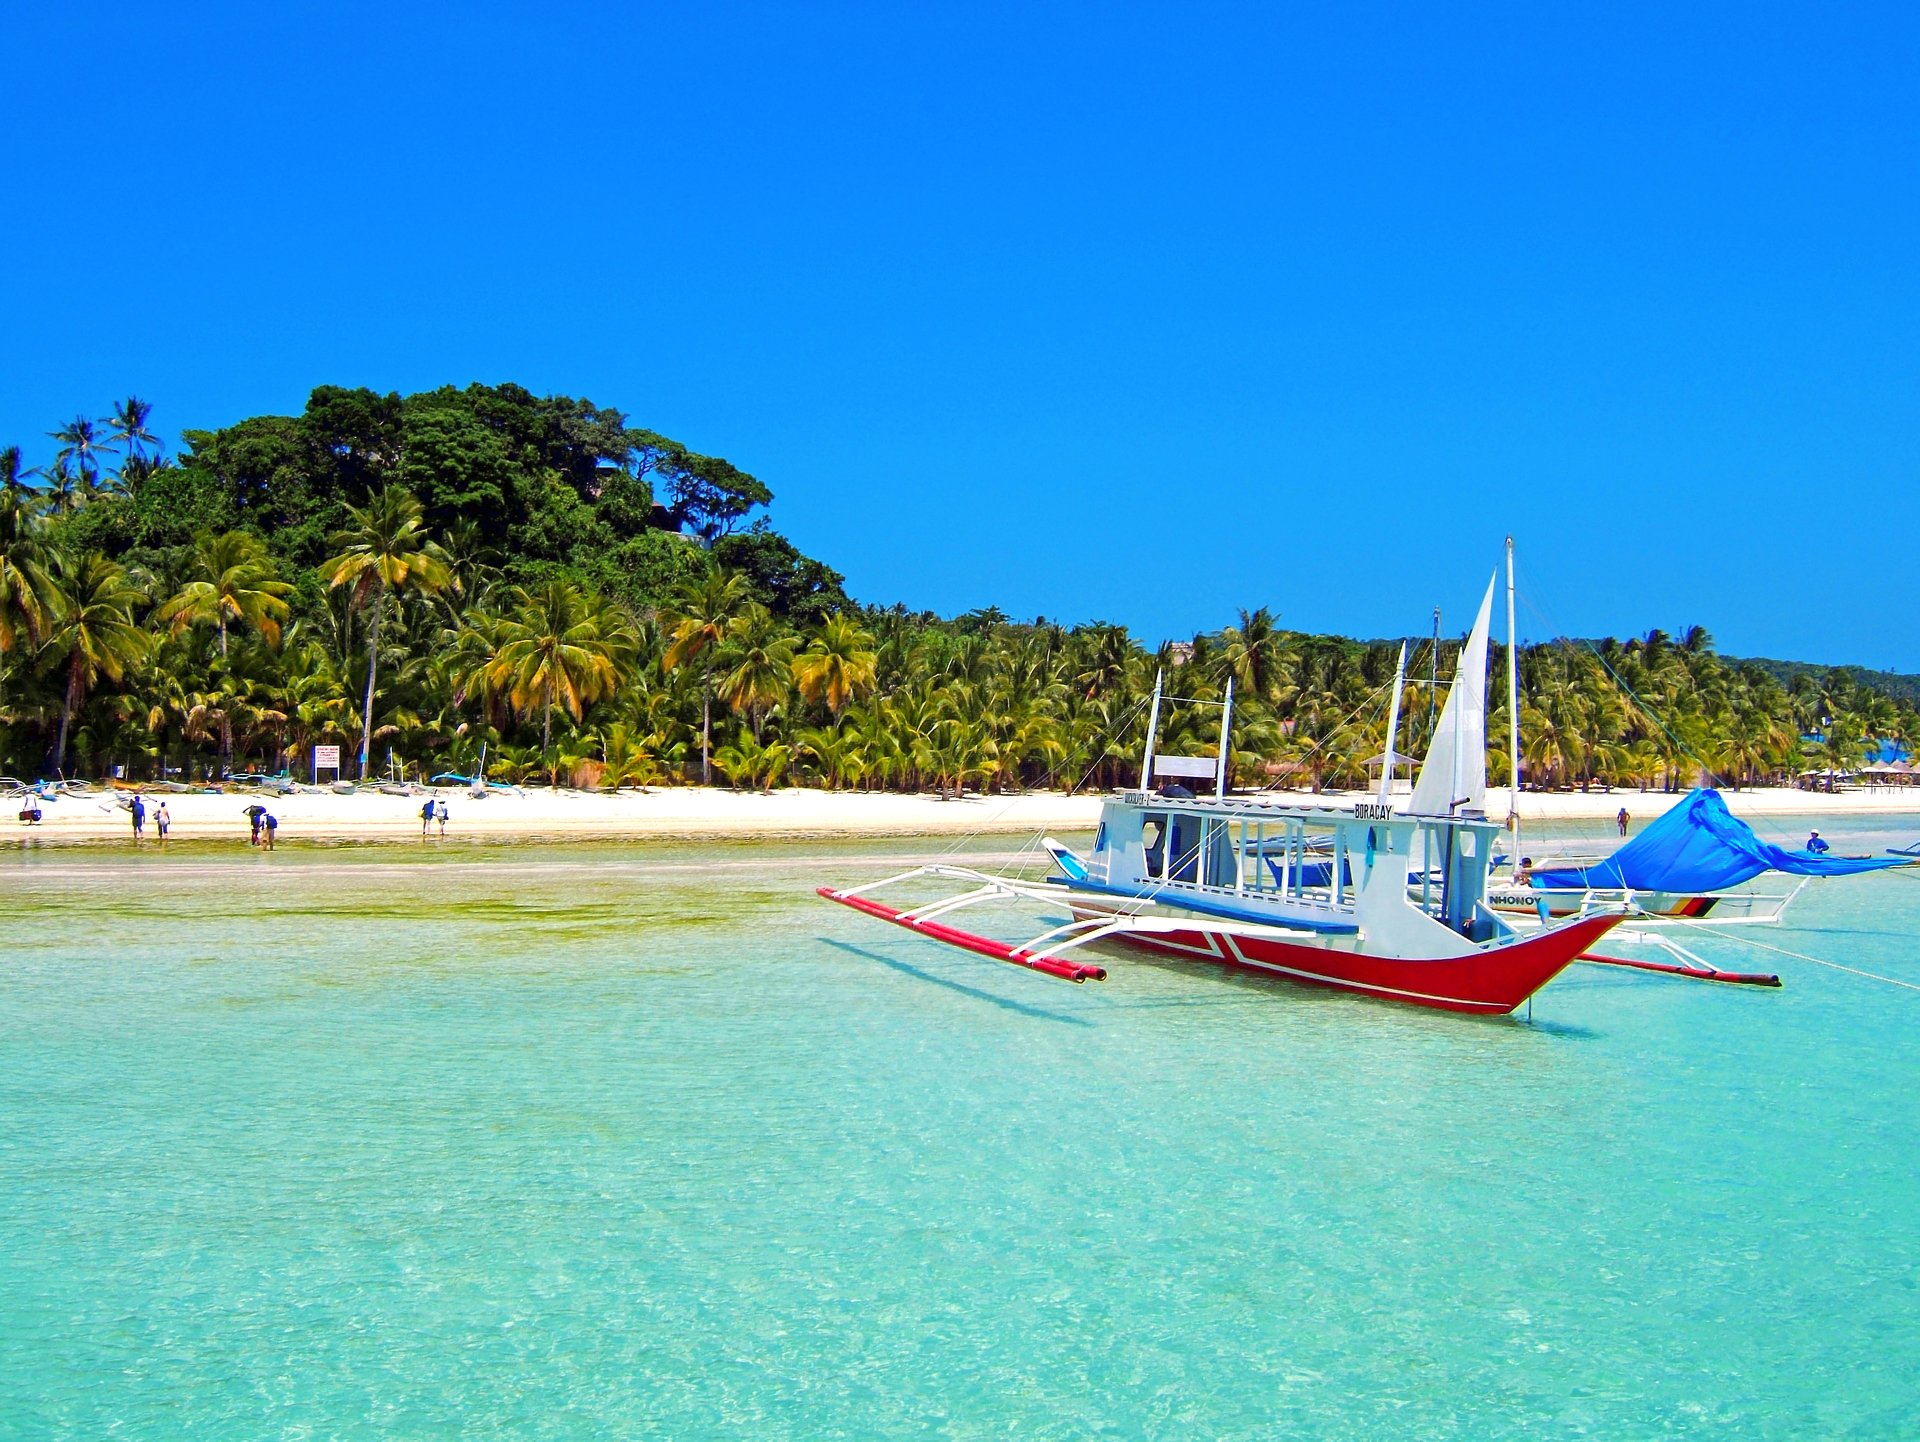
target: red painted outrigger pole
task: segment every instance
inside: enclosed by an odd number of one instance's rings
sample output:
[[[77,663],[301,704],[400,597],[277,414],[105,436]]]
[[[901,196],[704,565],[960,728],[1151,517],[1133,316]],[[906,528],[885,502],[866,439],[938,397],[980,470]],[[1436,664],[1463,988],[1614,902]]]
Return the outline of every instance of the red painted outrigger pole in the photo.
[[[1707,981],[1779,988],[1783,985],[1776,974],[1730,972],[1708,967],[1697,967],[1626,958],[1585,952],[1577,960],[1597,964],[1637,969]]]
[[[1005,945],[984,937],[933,921],[917,919],[910,914],[857,895],[847,895],[825,886],[816,889],[819,895],[940,941],[981,955],[1080,984],[1090,980],[1105,981],[1108,975],[1104,967],[1040,956],[1024,949]]]

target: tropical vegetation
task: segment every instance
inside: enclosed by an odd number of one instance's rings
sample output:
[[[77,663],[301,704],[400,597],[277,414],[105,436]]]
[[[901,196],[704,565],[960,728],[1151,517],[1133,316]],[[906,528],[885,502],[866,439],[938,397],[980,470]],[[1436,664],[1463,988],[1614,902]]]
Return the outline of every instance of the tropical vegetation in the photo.
[[[138,397],[49,431],[46,462],[28,469],[18,446],[0,450],[0,770],[194,780],[251,771],[306,773],[316,746],[340,746],[347,774],[474,774],[602,787],[725,780],[730,785],[959,790],[1110,786],[1135,777],[1155,673],[1171,678],[1160,746],[1165,753],[1211,753],[1229,680],[1234,693],[1232,772],[1240,785],[1354,786],[1384,751],[1397,645],[1287,631],[1269,608],[1241,612],[1222,629],[1150,649],[1111,623],[1016,622],[992,607],[952,618],[854,602],[831,567],[804,555],[767,522],[773,493],[756,477],[586,401],[480,384],[403,396],[321,386],[298,416],[258,416],[218,430],[183,430],[179,453],[168,455]],[[1520,655],[1522,772],[1528,785],[1682,787],[1707,774],[1733,786],[1855,768],[1874,746],[1910,741],[1920,724],[1915,704],[1842,669],[1794,671],[1727,660],[1701,628],[1622,639],[1527,646]],[[1421,754],[1458,642],[1415,642],[1398,749]]]

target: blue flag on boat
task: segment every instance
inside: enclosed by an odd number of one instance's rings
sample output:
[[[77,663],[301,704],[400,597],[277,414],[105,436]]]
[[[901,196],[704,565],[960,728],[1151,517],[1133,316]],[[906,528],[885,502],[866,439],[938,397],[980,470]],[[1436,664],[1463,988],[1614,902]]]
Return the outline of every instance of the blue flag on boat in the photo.
[[[1732,815],[1716,789],[1696,789],[1609,858],[1593,866],[1534,870],[1534,885],[1548,889],[1623,889],[1677,893],[1718,891],[1772,870],[1808,877],[1829,877],[1862,873],[1905,864],[1899,858],[1847,858],[1786,849],[1761,840],[1747,824]]]

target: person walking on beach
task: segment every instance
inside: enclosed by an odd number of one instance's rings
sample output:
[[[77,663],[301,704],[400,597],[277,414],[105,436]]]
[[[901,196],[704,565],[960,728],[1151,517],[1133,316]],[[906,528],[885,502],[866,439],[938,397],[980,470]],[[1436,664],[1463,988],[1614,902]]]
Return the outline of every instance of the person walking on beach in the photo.
[[[449,807],[445,798],[439,798],[434,803],[434,813],[438,823],[439,837],[444,838],[449,817]]]
[[[1622,807],[1617,814],[1616,821],[1619,835],[1624,838],[1628,833],[1630,822],[1630,817],[1626,808]]]
[[[436,813],[436,802],[432,797],[423,802],[420,813],[422,821],[422,839],[427,839],[430,825]]]
[[[167,804],[164,800],[157,804],[154,814],[154,819],[158,841],[163,844],[167,841],[170,825],[170,817]]]
[[[272,852],[275,848],[275,837],[278,823],[276,818],[270,813],[263,812],[259,818],[259,824],[266,849]]]
[[[137,791],[131,799],[130,814],[134,840],[138,843],[142,839],[145,819],[145,805],[140,795]]]

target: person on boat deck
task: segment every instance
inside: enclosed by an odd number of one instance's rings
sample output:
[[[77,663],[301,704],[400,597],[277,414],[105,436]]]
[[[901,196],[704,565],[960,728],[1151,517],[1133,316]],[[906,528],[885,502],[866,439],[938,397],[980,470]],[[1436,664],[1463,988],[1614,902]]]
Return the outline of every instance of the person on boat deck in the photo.
[[[1622,807],[1618,813],[1616,819],[1619,836],[1627,836],[1631,818],[1626,808]]]
[[[1819,831],[1812,831],[1804,849],[1815,855],[1823,855],[1829,852],[1830,848],[1829,844],[1820,836]]]
[[[1532,857],[1522,857],[1514,878],[1516,886],[1533,890],[1535,885],[1532,873],[1533,861]],[[1550,920],[1547,900],[1544,895],[1536,895],[1535,907],[1540,920],[1544,923]]]

